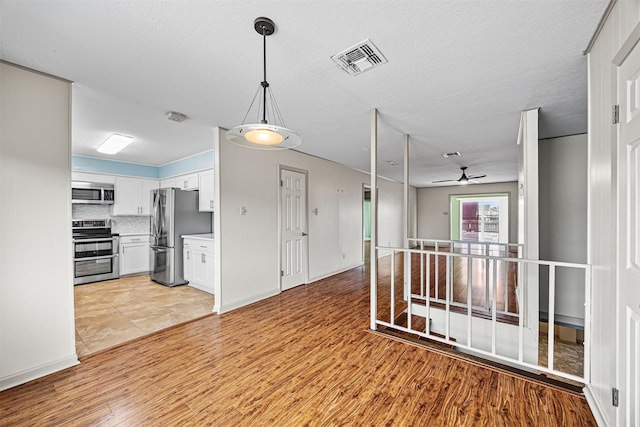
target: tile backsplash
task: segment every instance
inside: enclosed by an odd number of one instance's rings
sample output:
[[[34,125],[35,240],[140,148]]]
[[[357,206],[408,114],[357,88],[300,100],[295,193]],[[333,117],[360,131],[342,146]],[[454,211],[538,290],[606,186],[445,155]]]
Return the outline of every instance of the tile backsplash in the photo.
[[[72,204],[72,219],[106,219],[110,218],[110,207],[107,205],[81,204]]]
[[[72,204],[72,219],[111,219],[112,231],[116,233],[149,233],[150,227],[150,216],[110,216],[110,207],[106,205],[78,204]]]
[[[150,216],[115,216],[111,217],[112,227],[113,232],[122,234],[129,233],[150,233]]]

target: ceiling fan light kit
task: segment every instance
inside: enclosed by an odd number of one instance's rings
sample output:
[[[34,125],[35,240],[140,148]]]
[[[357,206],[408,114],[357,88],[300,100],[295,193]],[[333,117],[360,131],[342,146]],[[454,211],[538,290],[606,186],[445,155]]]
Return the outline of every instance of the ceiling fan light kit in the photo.
[[[259,17],[254,20],[254,28],[263,38],[263,79],[258,88],[241,124],[227,131],[225,135],[228,141],[244,147],[267,150],[293,148],[301,144],[301,139],[299,135],[285,126],[275,98],[270,89],[266,76],[266,37],[275,33],[275,23],[267,17]],[[257,109],[260,116],[259,123],[245,123],[247,117],[251,111],[257,98],[259,99]]]

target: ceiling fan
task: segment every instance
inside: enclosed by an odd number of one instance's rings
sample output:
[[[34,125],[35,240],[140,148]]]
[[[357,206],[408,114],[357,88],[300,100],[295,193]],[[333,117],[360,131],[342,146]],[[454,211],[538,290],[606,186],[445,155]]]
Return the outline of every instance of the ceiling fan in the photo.
[[[467,167],[466,166],[459,168],[462,170],[462,174],[460,178],[456,180],[454,179],[443,180],[433,181],[432,183],[452,182],[456,181],[463,185],[470,183],[477,183],[477,181],[474,181],[475,179],[482,178],[486,177],[486,174],[480,175],[476,175],[468,176],[466,175],[466,171]]]

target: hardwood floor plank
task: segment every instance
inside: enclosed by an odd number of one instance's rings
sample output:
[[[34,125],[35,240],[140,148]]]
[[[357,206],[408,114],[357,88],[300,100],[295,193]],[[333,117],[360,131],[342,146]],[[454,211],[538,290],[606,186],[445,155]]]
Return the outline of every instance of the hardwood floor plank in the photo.
[[[583,397],[471,363],[440,353],[368,332],[369,317],[368,274],[359,268],[312,284],[294,288],[279,295],[223,315],[214,315],[142,338],[88,357],[80,365],[0,393],[0,417],[3,426],[168,425],[194,426],[209,425],[227,426],[371,425],[460,425],[571,425],[594,426],[595,422]]]

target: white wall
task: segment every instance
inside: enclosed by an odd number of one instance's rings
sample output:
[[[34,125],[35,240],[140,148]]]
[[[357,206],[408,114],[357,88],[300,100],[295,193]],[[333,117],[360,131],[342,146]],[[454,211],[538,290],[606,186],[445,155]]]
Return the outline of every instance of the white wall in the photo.
[[[483,184],[477,184],[462,186],[454,186],[421,188],[417,190],[417,222],[418,238],[450,240],[450,195],[501,193],[509,193],[509,242],[513,243],[517,242],[518,199],[517,182],[505,182],[507,183]]]
[[[363,261],[362,244],[362,186],[369,183],[369,175],[329,161],[290,150],[263,151],[239,147],[227,142],[222,129],[218,137],[216,179],[219,184],[219,208],[216,213],[218,250],[220,254],[220,306],[216,308],[223,312],[279,293],[279,260],[278,233],[279,173],[280,167],[290,167],[307,171],[309,282],[361,265]],[[402,184],[380,179],[379,230],[384,243],[399,246],[403,245],[402,226]],[[239,214],[242,207],[246,207],[246,215]],[[312,212],[318,210],[317,216]]]
[[[587,134],[539,140],[539,225],[540,259],[566,262],[587,263]],[[584,325],[584,275],[582,271],[571,269],[557,269],[556,274],[556,320],[576,325]],[[548,277],[546,273],[540,275],[540,312],[548,313]]]
[[[70,83],[6,64],[0,63],[1,134],[0,143],[0,389],[5,389],[78,363],[75,350],[72,267],[71,263],[70,132]]]

